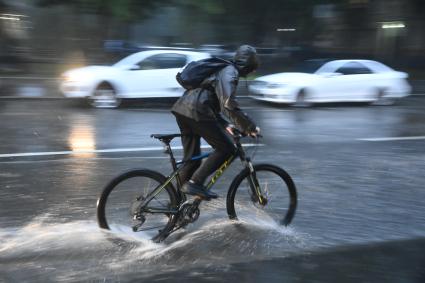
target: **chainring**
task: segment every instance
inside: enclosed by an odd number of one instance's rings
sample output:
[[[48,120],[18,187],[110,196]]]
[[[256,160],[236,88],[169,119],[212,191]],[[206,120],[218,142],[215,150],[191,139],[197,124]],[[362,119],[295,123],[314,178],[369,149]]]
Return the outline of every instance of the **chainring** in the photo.
[[[194,203],[185,203],[179,208],[180,213],[179,217],[178,224],[179,227],[183,227],[189,224],[194,222],[199,218],[200,212],[198,205],[192,204]]]

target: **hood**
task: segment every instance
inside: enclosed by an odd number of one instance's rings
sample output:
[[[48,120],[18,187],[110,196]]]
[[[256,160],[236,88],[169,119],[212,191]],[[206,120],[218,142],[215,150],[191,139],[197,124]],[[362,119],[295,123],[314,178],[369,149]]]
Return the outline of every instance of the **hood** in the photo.
[[[83,67],[72,69],[71,69],[65,72],[65,74],[70,73],[95,73],[101,71],[107,71],[111,70],[111,67],[109,66],[85,66],[87,67]]]
[[[88,66],[86,67],[76,68],[67,71],[62,74],[61,78],[66,81],[73,82],[86,82],[86,83],[98,80],[100,78],[104,79],[111,78],[115,77],[115,75],[118,69],[107,66]]]
[[[247,75],[253,71],[258,68],[259,63],[258,61],[256,49],[254,47],[247,45],[241,45],[237,50],[234,57],[233,61],[241,76],[245,76]]]

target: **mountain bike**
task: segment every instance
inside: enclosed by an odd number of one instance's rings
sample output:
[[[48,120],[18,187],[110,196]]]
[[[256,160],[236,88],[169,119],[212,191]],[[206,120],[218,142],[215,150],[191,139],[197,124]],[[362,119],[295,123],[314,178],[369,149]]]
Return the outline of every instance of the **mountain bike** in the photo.
[[[198,160],[208,157],[210,153],[204,153],[186,160],[176,161],[170,145],[172,139],[182,136],[179,134],[154,134],[150,136],[164,143],[164,152],[169,155],[173,172],[167,177],[160,173],[149,169],[133,169],[118,176],[108,183],[101,194],[97,202],[97,217],[98,223],[101,228],[126,232],[137,233],[143,232],[144,235],[156,242],[162,241],[172,233],[196,221],[200,214],[200,206],[202,199],[198,197],[188,198],[180,190],[182,185],[179,174],[185,163],[191,160]],[[294,217],[297,205],[297,193],[295,185],[291,177],[283,168],[270,164],[253,164],[250,157],[248,157],[241,143],[242,134],[236,130],[234,141],[237,149],[235,153],[225,161],[213,175],[206,186],[208,190],[212,188],[222,174],[238,156],[245,168],[232,180],[228,190],[226,202],[227,214],[230,219],[237,220],[246,214],[251,218],[261,213],[280,225],[289,225]]]

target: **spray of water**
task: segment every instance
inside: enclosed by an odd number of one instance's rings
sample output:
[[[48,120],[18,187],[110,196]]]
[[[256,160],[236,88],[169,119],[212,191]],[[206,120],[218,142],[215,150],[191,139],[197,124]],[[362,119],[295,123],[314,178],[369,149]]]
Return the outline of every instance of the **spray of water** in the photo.
[[[253,217],[251,221],[231,221],[224,218],[205,217],[189,227],[174,234],[164,243],[156,244],[149,240],[142,234],[137,238],[128,231],[124,230],[112,232],[100,230],[95,221],[79,221],[64,223],[53,223],[51,215],[47,214],[38,217],[24,227],[16,228],[0,229],[0,263],[5,274],[11,274],[21,281],[28,279],[19,270],[26,270],[32,273],[35,278],[44,279],[45,273],[41,270],[49,270],[49,281],[53,278],[58,281],[91,280],[97,274],[106,274],[107,278],[118,278],[133,273],[150,275],[172,270],[177,270],[183,266],[210,265],[217,265],[224,266],[236,262],[256,260],[274,257],[281,257],[290,255],[304,250],[306,243],[306,236],[300,234],[294,229],[282,227],[266,218]]]

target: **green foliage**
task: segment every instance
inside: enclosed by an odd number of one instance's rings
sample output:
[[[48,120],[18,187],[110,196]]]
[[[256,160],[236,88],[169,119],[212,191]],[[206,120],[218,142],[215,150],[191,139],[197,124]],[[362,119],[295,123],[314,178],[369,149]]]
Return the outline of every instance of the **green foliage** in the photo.
[[[182,4],[188,5],[197,8],[201,11],[208,14],[221,14],[225,12],[225,8],[223,4],[223,1],[217,0],[201,0],[203,1],[195,0],[177,0],[176,3],[177,5]]]
[[[152,14],[155,9],[170,2],[169,0],[34,0],[37,5],[44,7],[58,5],[67,5],[86,13],[95,13],[113,17],[123,21],[134,21],[143,19]]]
[[[192,22],[205,21],[211,22],[217,30],[221,37],[220,41],[228,41],[232,38],[243,37],[251,41],[256,40],[261,41],[262,37],[267,37],[278,28],[293,27],[299,31],[295,34],[290,36],[297,36],[300,34],[310,34],[315,27],[314,18],[312,17],[314,6],[320,4],[335,4],[337,5],[346,3],[350,0],[269,0],[265,1],[253,0],[174,0],[173,4],[187,11],[187,15]],[[281,34],[278,36],[289,36]]]

